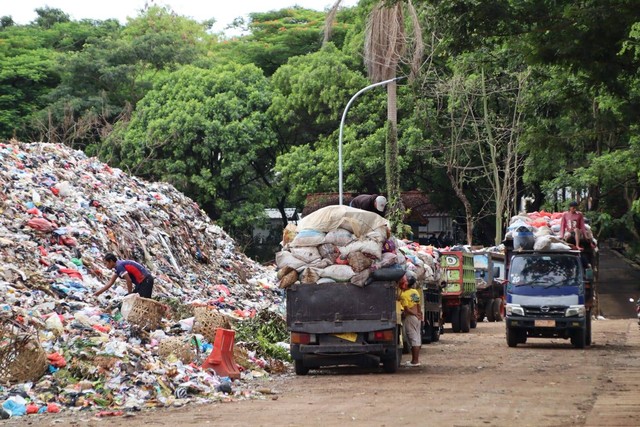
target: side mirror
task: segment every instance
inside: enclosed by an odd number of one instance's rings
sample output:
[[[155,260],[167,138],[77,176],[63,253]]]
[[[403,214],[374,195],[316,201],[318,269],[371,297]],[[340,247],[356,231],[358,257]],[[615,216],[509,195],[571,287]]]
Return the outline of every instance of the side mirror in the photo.
[[[585,270],[585,279],[589,281],[592,281],[594,277],[593,273],[593,269],[589,268],[588,268],[586,269]]]

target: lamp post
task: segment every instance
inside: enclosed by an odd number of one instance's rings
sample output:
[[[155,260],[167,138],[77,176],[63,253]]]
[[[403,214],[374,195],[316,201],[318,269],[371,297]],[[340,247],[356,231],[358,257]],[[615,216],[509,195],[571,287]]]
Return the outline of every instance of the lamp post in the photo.
[[[403,76],[375,83],[370,85],[358,91],[349,101],[346,106],[342,116],[340,125],[339,134],[339,145],[338,149],[339,159],[339,205],[343,205],[343,179],[342,156],[342,151],[343,129],[346,116],[348,110],[353,101],[360,95],[365,92],[371,89],[376,87],[385,85],[392,82],[397,81],[405,77]]]

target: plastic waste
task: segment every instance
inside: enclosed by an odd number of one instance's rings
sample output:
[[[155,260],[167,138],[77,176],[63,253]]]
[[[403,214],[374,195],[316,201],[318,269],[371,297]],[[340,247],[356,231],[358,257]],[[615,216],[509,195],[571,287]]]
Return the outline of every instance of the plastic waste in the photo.
[[[7,411],[12,417],[25,415],[27,410],[26,407],[26,400],[20,396],[12,396],[2,404],[2,406],[6,412]]]

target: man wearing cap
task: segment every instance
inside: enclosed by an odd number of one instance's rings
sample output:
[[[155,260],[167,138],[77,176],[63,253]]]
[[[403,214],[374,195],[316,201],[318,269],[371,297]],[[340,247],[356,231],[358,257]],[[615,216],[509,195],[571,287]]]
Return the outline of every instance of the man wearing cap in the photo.
[[[351,200],[350,205],[352,207],[376,213],[382,216],[384,216],[387,200],[385,197],[377,194],[370,195],[366,194],[361,195],[357,196]]]
[[[581,250],[580,241],[581,237],[586,236],[586,231],[584,217],[582,213],[577,210],[578,203],[576,201],[572,201],[569,205],[569,210],[563,213],[561,220],[560,231],[560,237],[568,241],[571,237],[575,237],[575,242],[577,249]]]

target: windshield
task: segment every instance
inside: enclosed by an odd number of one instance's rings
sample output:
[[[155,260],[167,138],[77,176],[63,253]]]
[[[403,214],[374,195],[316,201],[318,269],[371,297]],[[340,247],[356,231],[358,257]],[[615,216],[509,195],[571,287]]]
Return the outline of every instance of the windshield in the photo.
[[[560,286],[580,286],[582,279],[579,266],[579,261],[577,257],[568,255],[534,255],[530,256],[516,256],[513,258],[509,274],[509,284],[516,286],[521,286],[525,285],[535,287],[542,287],[546,288]]]

